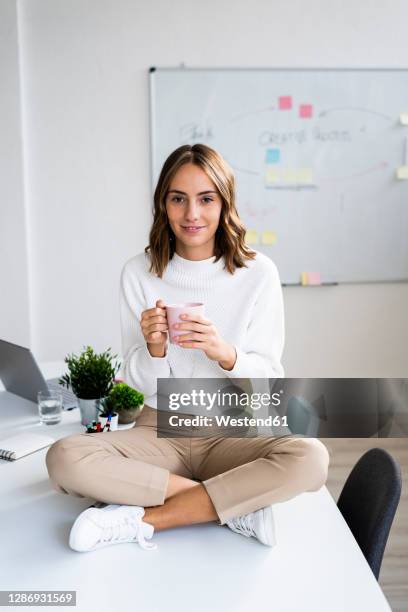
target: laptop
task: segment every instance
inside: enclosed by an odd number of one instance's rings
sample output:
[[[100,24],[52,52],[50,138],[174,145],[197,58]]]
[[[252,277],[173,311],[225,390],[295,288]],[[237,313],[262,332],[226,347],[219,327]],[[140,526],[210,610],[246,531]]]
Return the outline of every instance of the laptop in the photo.
[[[37,403],[37,394],[39,391],[58,390],[62,395],[64,410],[71,410],[77,407],[77,401],[76,397],[72,391],[58,384],[58,378],[45,380],[33,355],[29,349],[0,339],[0,378],[6,390],[30,401]]]

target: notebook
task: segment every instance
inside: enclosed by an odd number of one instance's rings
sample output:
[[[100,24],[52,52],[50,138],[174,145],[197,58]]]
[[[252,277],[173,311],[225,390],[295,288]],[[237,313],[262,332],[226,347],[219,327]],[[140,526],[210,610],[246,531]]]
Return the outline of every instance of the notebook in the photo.
[[[4,459],[13,461],[37,451],[52,444],[56,441],[49,436],[32,433],[24,433],[0,440],[0,459]]]

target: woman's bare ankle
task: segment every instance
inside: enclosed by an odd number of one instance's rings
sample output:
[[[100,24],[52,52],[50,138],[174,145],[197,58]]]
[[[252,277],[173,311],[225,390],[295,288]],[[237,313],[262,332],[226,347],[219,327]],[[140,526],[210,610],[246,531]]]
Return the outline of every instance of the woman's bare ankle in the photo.
[[[166,500],[174,496],[199,484],[198,482],[175,474],[170,473],[165,499]]]

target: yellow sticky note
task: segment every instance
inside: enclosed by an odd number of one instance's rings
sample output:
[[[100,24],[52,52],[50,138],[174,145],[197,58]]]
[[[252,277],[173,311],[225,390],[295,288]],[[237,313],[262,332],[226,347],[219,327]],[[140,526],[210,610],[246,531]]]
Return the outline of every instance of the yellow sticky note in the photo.
[[[408,166],[402,166],[397,169],[396,174],[397,179],[402,180],[408,180]]]
[[[292,183],[297,182],[297,169],[293,168],[286,168],[282,170],[282,179],[284,182],[288,182]]]
[[[404,125],[408,125],[408,112],[405,112],[400,114],[400,123]]]
[[[302,272],[301,275],[301,285],[304,286],[308,285],[308,273],[306,272]]]
[[[300,183],[312,183],[313,179],[313,175],[312,168],[299,168],[297,174],[297,181]]]
[[[262,233],[261,242],[265,245],[272,245],[276,243],[276,238],[277,240],[276,234],[275,232],[267,230]]]
[[[259,243],[259,239],[258,232],[255,230],[248,230],[246,231],[245,240],[247,244],[257,244]]]
[[[279,173],[278,169],[274,168],[269,168],[266,172],[265,176],[265,180],[267,184],[280,182],[279,181]]]

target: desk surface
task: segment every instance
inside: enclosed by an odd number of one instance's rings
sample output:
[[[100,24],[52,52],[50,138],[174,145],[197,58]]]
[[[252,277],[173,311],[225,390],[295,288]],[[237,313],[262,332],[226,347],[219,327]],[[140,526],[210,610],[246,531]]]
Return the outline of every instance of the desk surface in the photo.
[[[77,590],[77,611],[117,609],[125,612],[136,609],[146,612],[222,611],[275,610],[279,612],[360,612],[363,608],[375,612],[390,611],[389,605],[328,490],[324,487],[317,492],[303,494],[292,500],[274,506],[278,546],[270,549],[232,532],[228,528],[210,524],[174,529],[154,535],[159,550],[145,551],[131,543],[116,545],[88,553],[76,553],[68,547],[69,531],[77,515],[94,501],[57,493],[50,484],[44,460],[46,448],[14,462],[0,461],[2,570],[0,574],[0,590]],[[0,395],[0,439],[21,431],[45,432],[56,439],[82,431],[78,410],[63,413],[63,423],[53,426],[39,425],[35,405],[3,391]]]

